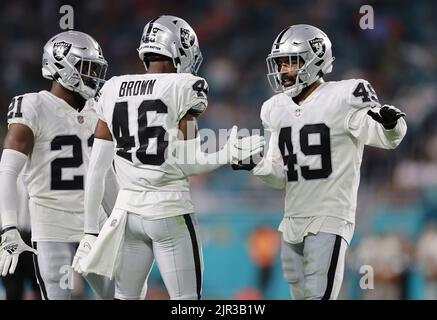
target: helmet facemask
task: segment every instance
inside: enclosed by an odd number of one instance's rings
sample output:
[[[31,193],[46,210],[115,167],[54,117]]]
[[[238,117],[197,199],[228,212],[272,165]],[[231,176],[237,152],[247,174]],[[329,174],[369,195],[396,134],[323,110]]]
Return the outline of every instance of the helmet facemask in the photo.
[[[334,59],[332,55],[332,45],[329,39],[323,31],[311,25],[300,24],[288,27],[280,32],[274,41],[271,51],[266,59],[268,71],[267,76],[270,85],[275,93],[285,93],[292,97],[299,95],[303,89],[309,86],[325,75],[331,72]],[[282,80],[283,74],[291,71],[282,72],[275,60],[279,58],[288,58],[289,65],[292,66],[291,62],[297,63],[296,74],[295,84],[284,86]]]
[[[76,31],[65,31],[51,38],[46,44],[43,49],[42,70],[43,77],[51,80],[55,80],[68,90],[79,93],[86,100],[96,97],[96,96],[103,85],[108,64],[104,58],[99,44],[90,36],[84,33]]]
[[[181,54],[181,52],[177,51],[175,45],[173,49],[175,53],[176,58],[173,59],[174,64],[177,71],[177,73],[190,73],[197,76],[197,73],[203,60],[202,54],[199,48],[195,45],[189,49],[184,50],[184,54]]]
[[[106,73],[107,69],[107,65],[106,61],[94,60],[80,58],[78,62],[75,65],[78,75],[79,73],[78,91],[85,99],[94,98],[105,82]]]
[[[203,56],[199,48],[196,46],[195,48],[194,46],[192,51],[194,55],[193,61],[194,62],[190,63],[191,67],[191,72],[193,75],[197,75],[197,73],[203,61]]]
[[[317,56],[307,52],[296,54],[289,54],[287,55],[283,53],[269,54],[266,59],[268,71],[267,77],[272,90],[276,93],[285,93],[292,97],[299,95],[303,89],[313,83],[320,78],[322,74],[315,75],[311,74],[308,67],[313,63]],[[283,76],[294,70],[296,71],[295,83],[290,86],[284,86],[282,82]],[[277,62],[279,58],[288,58],[288,63],[289,69],[281,72],[281,66]],[[296,67],[290,67],[292,66],[298,66]]]

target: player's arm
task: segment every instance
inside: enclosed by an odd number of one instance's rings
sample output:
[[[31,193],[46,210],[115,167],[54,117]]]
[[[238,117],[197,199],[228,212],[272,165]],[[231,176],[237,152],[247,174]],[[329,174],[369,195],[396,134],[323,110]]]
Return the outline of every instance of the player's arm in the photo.
[[[264,144],[264,138],[258,135],[251,136],[238,139],[237,134],[238,129],[235,125],[231,130],[227,143],[218,152],[212,153],[206,153],[202,152],[200,138],[197,133],[197,123],[196,116],[188,112],[181,120],[179,124],[179,138],[175,143],[176,147],[175,154],[177,163],[186,176],[192,176],[205,174],[215,170],[220,167],[226,164],[234,164],[246,161],[253,155],[261,153]]]
[[[252,174],[271,187],[279,189],[283,189],[286,184],[286,173],[284,168],[282,156],[278,147],[278,134],[273,130],[269,124],[269,112],[268,105],[266,102],[261,109],[260,117],[262,121],[265,132],[271,133],[270,134],[268,149],[266,154],[260,161],[256,161],[256,157],[250,157],[251,163],[247,164],[239,164],[233,167],[234,170],[247,170],[252,172]]]
[[[96,124],[95,133],[101,139],[111,141],[113,140],[112,135],[105,121],[105,115],[103,109],[109,97],[115,90],[114,82],[111,79],[106,82],[96,98],[88,100],[92,108],[100,118],[98,127]],[[101,205],[102,205],[107,216],[111,214],[114,207],[119,190],[119,184],[113,167],[111,166],[106,173],[105,180],[103,198]],[[95,222],[89,224],[94,226],[89,229],[94,229]],[[99,217],[94,217],[94,221]],[[100,146],[103,142],[99,142]],[[95,138],[98,137],[94,135]]]
[[[102,205],[108,217],[111,214],[115,204],[119,191],[120,187],[113,167],[111,166],[106,175],[105,182],[104,194],[103,198]]]
[[[2,219],[2,229],[17,227],[17,205],[18,201],[17,188],[17,179],[19,174],[22,170],[32,149],[34,138],[32,130],[24,124],[13,123],[9,127],[4,143],[4,148],[0,163],[0,212]]]
[[[286,176],[285,165],[284,167],[282,156],[278,147],[278,136],[275,132],[271,130],[270,133],[271,133],[269,142],[269,146],[265,157],[255,166],[251,172],[255,176],[268,185],[274,188],[280,189],[284,189],[287,181]]]
[[[4,142],[4,148],[0,164],[0,187],[2,191],[0,194],[0,211],[2,219],[2,228],[17,227],[17,208],[18,198],[16,185],[18,176],[23,168],[32,149],[34,140],[33,133],[26,125],[15,123],[10,125],[9,129]]]
[[[205,153],[201,151],[201,143],[200,138],[197,133],[197,117],[207,108],[208,102],[207,98],[208,90],[208,84],[204,78],[190,76],[180,89],[180,107],[178,111],[179,117],[179,131],[178,138],[174,144],[174,149],[169,153],[174,159],[186,176],[192,176],[205,174],[215,170],[220,167],[227,164],[236,164],[240,161],[246,161],[253,154],[260,153],[264,143],[264,138],[257,135],[238,139],[237,134],[238,129],[235,125],[231,130],[227,143],[219,151],[212,153]]]
[[[85,234],[91,234],[95,235],[99,234],[98,212],[103,200],[105,189],[105,178],[111,166],[114,155],[114,144],[111,133],[106,123],[99,119],[95,130],[93,147],[91,152],[90,161],[86,177],[84,200],[85,206],[85,223],[84,230]]]
[[[94,130],[94,141],[91,151],[90,160],[86,176],[84,195],[84,235],[97,236],[100,230],[99,225],[99,211],[101,204],[108,215],[112,212],[119,189],[118,183],[113,170],[111,167],[114,155],[114,144],[112,135],[106,121],[104,109],[107,100],[111,98],[111,94],[115,91],[114,83],[112,79],[106,81],[93,105],[93,109],[99,118]]]
[[[98,212],[104,196],[105,186],[105,178],[113,160],[114,154],[114,144],[112,135],[106,123],[99,119],[94,134],[94,141],[91,153],[89,166],[86,177],[84,200],[84,231],[85,235],[81,241],[74,257],[72,266],[74,270],[80,273],[79,260],[83,258],[90,252],[99,232]]]
[[[354,84],[349,103],[353,108],[346,117],[345,126],[348,132],[363,143],[367,145],[387,149],[394,149],[399,145],[406,133],[407,129],[404,113],[395,107],[388,105],[381,106],[374,90],[370,84],[364,80],[360,80]]]
[[[215,170],[227,163],[225,159],[220,159],[221,153],[207,154],[202,152],[200,138],[198,135],[197,120],[197,115],[189,110],[185,116],[180,120],[179,125],[178,139],[175,143],[175,153],[176,161],[180,168],[186,176],[193,176],[205,174]]]
[[[30,251],[38,254],[35,250],[26,245],[22,240],[17,228],[17,208],[18,204],[17,181],[18,175],[22,170],[33,147],[34,137],[32,130],[27,126],[20,123],[12,123],[9,127],[4,143],[4,148],[0,163],[0,211],[2,223],[0,254],[0,271],[3,277],[9,273],[13,274],[17,265],[20,254],[24,251]]]

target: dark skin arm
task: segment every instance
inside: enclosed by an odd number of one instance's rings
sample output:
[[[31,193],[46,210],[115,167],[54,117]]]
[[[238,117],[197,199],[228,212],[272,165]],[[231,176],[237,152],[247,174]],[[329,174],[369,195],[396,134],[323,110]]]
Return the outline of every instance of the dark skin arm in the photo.
[[[182,140],[190,140],[196,138],[198,129],[197,128],[197,121],[196,117],[190,114],[187,114],[180,120],[179,125],[179,133],[178,138]]]
[[[11,149],[22,153],[26,155],[30,154],[33,148],[34,140],[34,136],[32,131],[28,126],[21,124],[15,123],[10,125],[6,136],[4,142],[4,149]]]
[[[109,141],[113,141],[113,138],[111,133],[106,123],[106,122],[103,121],[99,119],[95,130],[94,136],[96,139],[100,139]]]

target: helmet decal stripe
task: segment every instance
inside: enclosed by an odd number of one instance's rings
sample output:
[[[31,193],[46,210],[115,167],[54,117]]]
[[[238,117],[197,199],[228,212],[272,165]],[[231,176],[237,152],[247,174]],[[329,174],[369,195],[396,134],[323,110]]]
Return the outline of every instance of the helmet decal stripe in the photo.
[[[169,57],[172,61],[177,73],[189,73],[196,74],[198,68],[202,60],[202,56],[199,45],[196,33],[186,21],[178,17],[169,15],[162,15],[151,20],[145,25],[138,49],[137,49],[139,57],[143,62],[146,69],[148,69],[149,54]]]
[[[290,28],[289,26],[288,28],[284,29],[279,35],[278,37],[275,46],[276,44],[276,49],[279,49],[279,45],[283,36]]]
[[[147,32],[144,38],[147,42],[148,41],[150,33],[151,33],[153,27],[153,23],[161,17],[162,16],[159,16],[153,19],[149,22],[149,26],[147,30]]]

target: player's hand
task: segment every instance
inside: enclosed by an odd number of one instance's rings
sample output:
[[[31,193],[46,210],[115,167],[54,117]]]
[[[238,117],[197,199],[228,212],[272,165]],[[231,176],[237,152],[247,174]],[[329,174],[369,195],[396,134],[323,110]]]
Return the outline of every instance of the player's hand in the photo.
[[[227,144],[224,148],[229,148],[229,163],[233,165],[242,164],[250,164],[253,157],[258,155],[262,153],[265,144],[265,140],[263,136],[258,135],[254,135],[241,138],[241,139],[237,137],[238,127],[233,125]]]
[[[17,229],[13,228],[3,233],[1,237],[0,252],[0,272],[3,277],[8,274],[14,274],[19,258],[19,256],[22,252],[27,251],[31,252],[37,255],[37,251],[24,243]]]
[[[406,116],[406,114],[395,107],[393,106],[387,105],[383,105],[379,110],[379,112],[374,112],[371,108],[368,112],[369,117],[370,116],[376,121],[380,123],[384,126],[385,129],[393,129],[396,125],[399,118]]]
[[[231,166],[233,170],[243,170],[250,171],[259,163],[256,161],[252,160],[252,158],[251,157],[250,163],[246,164],[240,163],[236,164],[232,164]],[[262,157],[262,154],[260,154],[260,157]]]
[[[91,250],[97,238],[95,235],[87,234],[86,233],[80,242],[80,243],[77,250],[73,260],[72,267],[77,273],[82,274],[83,272],[81,268],[80,269],[79,261],[87,256]]]

